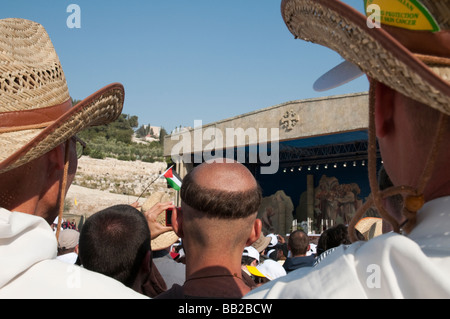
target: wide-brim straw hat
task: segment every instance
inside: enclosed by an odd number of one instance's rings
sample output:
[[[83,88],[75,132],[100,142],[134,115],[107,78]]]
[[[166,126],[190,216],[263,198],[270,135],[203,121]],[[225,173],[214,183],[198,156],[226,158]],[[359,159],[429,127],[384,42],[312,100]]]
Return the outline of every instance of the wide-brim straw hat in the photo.
[[[371,217],[367,217],[362,219],[356,224],[355,229],[357,229],[364,237],[367,240],[371,239],[378,236],[382,234],[382,218]]]
[[[75,106],[72,105],[66,80],[59,58],[49,37],[43,26],[35,22],[23,19],[14,18],[0,19],[0,174],[18,167],[39,157],[66,141],[80,131],[88,127],[107,124],[117,119],[122,111],[124,99],[124,87],[118,83],[111,84],[99,90],[83,100]]]
[[[424,28],[418,22],[415,26],[416,30],[405,20],[393,20],[406,24],[387,25],[386,21],[392,20],[385,15],[381,17],[381,27],[368,26],[368,17],[353,8],[338,0],[282,0],[281,7],[282,16],[290,32],[297,38],[323,45],[339,53],[343,58],[356,66],[364,73],[404,95],[430,106],[450,116],[450,0],[434,0],[408,1],[408,8],[413,10],[414,15],[426,22]],[[366,4],[379,4],[380,10],[383,14],[397,10],[398,6],[406,5],[399,1],[369,0]],[[403,15],[394,11],[391,15]]]
[[[168,231],[151,240],[151,248],[153,251],[162,250],[167,248],[174,244],[179,238],[174,231]],[[154,192],[148,197],[141,207],[141,212],[146,212],[156,204],[170,201],[169,195],[163,192]],[[157,218],[157,222],[166,227],[166,215],[164,211],[163,213],[159,214]]]

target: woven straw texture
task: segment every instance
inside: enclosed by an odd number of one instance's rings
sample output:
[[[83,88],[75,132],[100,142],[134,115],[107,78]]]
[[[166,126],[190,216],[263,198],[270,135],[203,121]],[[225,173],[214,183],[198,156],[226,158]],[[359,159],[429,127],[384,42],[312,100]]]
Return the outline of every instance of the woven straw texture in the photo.
[[[436,20],[442,30],[450,30],[450,1],[448,0],[421,0],[421,3],[425,5],[431,14]]]
[[[93,126],[111,122],[115,120],[121,113],[121,107],[117,107],[123,104],[123,100],[119,98],[122,94],[118,89],[107,92],[91,102],[85,107],[71,117],[67,121],[60,123],[56,123],[46,129],[46,131],[54,131],[47,135],[40,141],[33,140],[44,131],[41,129],[30,130],[0,134],[1,142],[0,162],[4,160],[10,155],[20,151],[24,147],[30,149],[25,154],[7,168],[9,170],[20,166],[44,154],[62,143],[78,132],[89,126]],[[33,145],[28,145],[29,141],[33,141]],[[1,169],[0,173],[7,170]]]
[[[394,55],[392,48],[386,48],[371,35],[369,31],[374,32],[362,24],[342,17],[336,12],[315,1],[308,0],[286,1],[283,13],[286,25],[295,36],[305,40],[326,46],[337,52],[345,59],[359,66],[363,72],[403,94],[437,109],[450,116],[450,85],[446,90],[446,94],[439,90],[413,68],[409,67],[406,63],[406,58]],[[450,5],[448,1],[436,3],[432,1],[423,1],[430,4],[430,11],[436,10],[434,14],[442,28],[449,27]],[[433,70],[439,73],[442,79],[450,80],[450,67],[437,67]]]
[[[64,74],[60,62],[49,37],[44,28],[39,24],[21,19],[5,19],[0,21],[0,100],[0,112],[13,111],[37,108],[60,104],[66,101],[70,98]]]
[[[11,18],[0,20],[0,113],[4,115],[11,113],[23,111],[39,112],[41,109],[62,104],[70,99],[66,81],[59,59],[48,35],[44,28],[39,24],[28,20]],[[13,127],[0,134],[0,174],[24,164],[46,153],[88,126],[107,124],[117,119],[122,110],[124,99],[124,92],[122,84],[114,83],[98,91],[64,113],[48,122],[31,127],[20,127],[22,123],[14,123]],[[0,129],[7,123],[0,123]]]

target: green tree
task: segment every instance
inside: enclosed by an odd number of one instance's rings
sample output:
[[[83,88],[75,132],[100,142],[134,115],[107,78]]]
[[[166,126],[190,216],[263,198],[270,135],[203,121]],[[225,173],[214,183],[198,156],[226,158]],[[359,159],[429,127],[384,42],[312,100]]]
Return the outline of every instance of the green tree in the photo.
[[[71,97],[72,106],[74,106],[80,102],[82,101],[80,100],[74,99]]]
[[[134,132],[133,127],[137,127],[138,121],[138,117],[125,114],[121,114],[116,121],[105,125],[88,128],[78,134],[87,144],[84,154],[94,158],[101,158],[110,157],[122,160],[140,160],[148,162],[163,161],[163,150],[162,145],[158,140],[148,144],[141,144],[133,142],[132,139]],[[150,130],[150,125],[139,127],[136,131],[136,135],[140,134],[147,135]],[[167,134],[165,130],[161,130],[163,136]],[[73,99],[75,105],[78,101]]]
[[[128,114],[127,118],[128,122],[130,126],[130,127],[135,128],[137,128],[139,126],[138,117],[134,115],[133,116],[129,116]]]
[[[149,133],[149,129],[150,125],[142,125],[135,131],[136,135],[138,138],[142,138],[148,135]]]
[[[117,120],[107,125],[107,129],[106,134],[107,139],[114,139],[119,142],[119,141],[127,144],[131,143],[132,138],[134,131],[130,125],[129,116],[126,114],[121,114]]]
[[[162,127],[161,127],[159,139],[160,145],[163,146],[164,144],[164,138],[167,134],[167,131]]]

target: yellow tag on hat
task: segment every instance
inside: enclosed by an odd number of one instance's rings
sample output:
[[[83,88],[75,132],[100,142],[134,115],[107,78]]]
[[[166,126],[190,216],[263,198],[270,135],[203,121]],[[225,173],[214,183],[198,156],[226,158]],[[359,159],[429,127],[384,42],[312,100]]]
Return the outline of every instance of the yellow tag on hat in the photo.
[[[435,19],[424,5],[418,0],[364,0],[367,15],[373,16],[374,10],[379,12],[379,21],[381,24],[388,25],[411,30],[419,31],[428,31],[435,32],[441,30]]]

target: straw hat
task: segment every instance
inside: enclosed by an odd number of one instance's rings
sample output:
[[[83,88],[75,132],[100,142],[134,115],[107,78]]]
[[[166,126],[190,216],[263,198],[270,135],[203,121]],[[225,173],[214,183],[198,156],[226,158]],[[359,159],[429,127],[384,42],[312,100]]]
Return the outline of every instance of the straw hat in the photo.
[[[175,243],[179,238],[174,231],[170,231],[162,234],[157,237],[151,241],[151,247],[154,251],[166,249]],[[158,203],[162,202],[166,202],[170,201],[169,195],[163,192],[155,192],[148,197],[141,207],[141,211],[144,212],[148,210]],[[157,218],[157,222],[164,226],[166,225],[165,221],[166,217],[165,213],[160,213]]]
[[[450,1],[444,0],[407,1],[410,14],[401,10],[405,10],[405,1],[367,0],[366,4],[378,4],[382,12],[381,28],[368,26],[368,17],[339,0],[283,0],[281,6],[282,16],[289,30],[295,37],[326,46],[337,52],[346,60],[357,66],[364,73],[401,93],[436,109],[450,116]],[[404,19],[397,19],[399,15]],[[339,81],[346,82],[345,78]]]
[[[268,246],[271,240],[270,237],[266,237],[261,231],[260,236],[251,246],[253,247],[260,253]]]
[[[382,218],[368,217],[367,217],[360,220],[359,220],[355,227],[364,237],[367,240],[373,238],[382,234]]]
[[[49,36],[42,25],[28,20],[13,18],[0,20],[0,164],[0,174],[29,162],[46,153],[87,127],[106,124],[116,120],[122,110],[124,99],[124,89],[122,85],[117,83],[111,84],[101,89],[72,108],[71,101],[65,77],[58,57]]]

